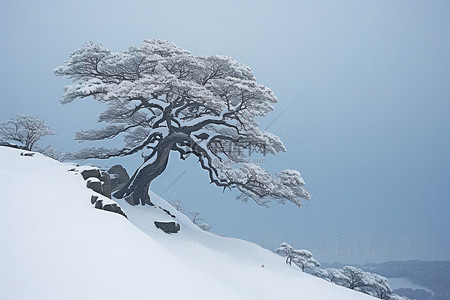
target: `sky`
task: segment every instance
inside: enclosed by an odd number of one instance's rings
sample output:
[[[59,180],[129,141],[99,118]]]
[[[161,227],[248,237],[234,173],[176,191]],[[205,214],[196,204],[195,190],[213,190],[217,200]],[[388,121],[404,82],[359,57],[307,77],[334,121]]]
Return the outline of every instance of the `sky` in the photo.
[[[291,204],[279,205],[275,201],[267,208],[236,200],[237,192],[222,190],[208,184],[207,176],[192,158],[182,162],[172,155],[167,171],[152,184],[151,189],[169,201],[182,201],[186,213],[197,211],[216,234],[247,239],[273,250],[282,242],[287,242],[298,248],[310,250],[319,262],[339,262],[353,264],[413,259],[434,260],[450,259],[449,183],[450,155],[450,1],[392,0],[246,1],[132,1],[0,1],[0,91],[0,122],[20,114],[37,115],[59,134],[42,140],[41,146],[49,144],[62,151],[75,151],[84,145],[73,140],[76,131],[99,127],[97,116],[103,109],[91,99],[78,100],[68,105],[61,105],[62,88],[70,82],[54,76],[53,70],[69,58],[70,53],[90,41],[101,44],[112,51],[119,52],[141,44],[144,39],[155,38],[171,41],[195,55],[225,54],[251,67],[258,82],[272,89],[279,100],[272,112],[259,121],[260,127],[280,136],[288,151],[275,156],[254,155],[250,157],[272,173],[288,168],[300,170],[312,199],[299,208]],[[141,162],[140,156],[116,161],[96,161],[102,168],[121,162],[132,172]]]
[[[178,211],[171,218],[162,209],[146,206],[133,207],[127,206],[127,219],[120,215],[99,209],[94,209],[89,200],[93,190],[83,189],[82,167],[68,173],[68,166],[39,155],[25,158],[20,156],[17,150],[0,147],[0,163],[10,168],[6,171],[0,169],[0,187],[4,196],[17,201],[2,202],[0,213],[0,271],[1,299],[81,299],[86,300],[109,299],[113,300],[134,299],[197,299],[201,300],[258,299],[296,299],[299,295],[298,285],[302,285],[301,296],[311,300],[374,300],[372,296],[330,283],[322,279],[302,272],[299,267],[286,265],[285,259],[252,243],[237,239],[225,238],[204,232]],[[178,233],[170,235],[155,227],[154,220],[179,222],[181,229]],[[163,209],[171,205],[152,193],[152,201]],[[19,195],[16,191],[22,189],[23,185],[17,178],[28,181],[28,188]],[[104,206],[111,201],[100,195],[96,203],[102,200]],[[117,200],[122,205],[125,200]]]

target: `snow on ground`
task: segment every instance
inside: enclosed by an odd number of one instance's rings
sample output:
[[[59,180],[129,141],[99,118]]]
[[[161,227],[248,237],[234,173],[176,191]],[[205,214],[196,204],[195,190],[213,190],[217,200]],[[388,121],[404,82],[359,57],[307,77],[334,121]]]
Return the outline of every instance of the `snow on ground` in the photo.
[[[32,157],[19,155],[24,151],[0,146],[0,291],[2,299],[314,299],[351,300],[374,299],[367,295],[349,290],[301,272],[297,268],[286,265],[284,259],[254,244],[241,240],[221,237],[202,231],[187,218],[156,195],[151,195],[154,203],[171,211],[175,219],[156,207],[132,207],[122,200],[117,201],[125,211],[129,219],[117,214],[93,208],[89,198],[96,193],[86,188],[86,183],[79,172],[67,172],[74,166],[60,163],[37,153]],[[161,221],[175,220],[182,226],[178,234],[166,234],[153,225],[154,220]]]

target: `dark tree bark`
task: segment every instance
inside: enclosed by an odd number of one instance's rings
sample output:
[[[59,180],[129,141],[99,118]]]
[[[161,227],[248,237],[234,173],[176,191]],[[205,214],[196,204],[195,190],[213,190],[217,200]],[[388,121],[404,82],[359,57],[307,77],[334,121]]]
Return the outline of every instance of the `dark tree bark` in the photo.
[[[143,204],[153,205],[149,196],[149,188],[152,181],[164,172],[167,166],[170,152],[176,143],[181,143],[188,140],[188,135],[181,133],[173,133],[160,141],[150,156],[146,158],[143,164],[135,172],[128,183],[120,190],[112,195],[117,198],[124,198],[132,196],[134,205]]]

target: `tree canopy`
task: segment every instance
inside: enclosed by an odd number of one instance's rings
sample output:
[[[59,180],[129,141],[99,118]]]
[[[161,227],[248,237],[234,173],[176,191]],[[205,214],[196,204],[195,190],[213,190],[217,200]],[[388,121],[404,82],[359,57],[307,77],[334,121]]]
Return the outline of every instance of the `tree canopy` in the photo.
[[[313,258],[312,252],[303,249],[299,250],[294,249],[292,246],[286,243],[282,243],[278,249],[276,249],[276,253],[282,256],[286,257],[286,263],[291,265],[293,261],[299,267],[304,271],[306,267],[307,268],[313,268],[321,265]]]
[[[45,122],[36,117],[32,116],[27,116],[19,113],[16,117],[12,118],[5,122],[0,123],[0,137],[5,140],[13,141],[18,142],[24,145],[27,149],[31,151],[37,142],[43,137],[49,135],[55,135],[56,133],[49,128],[45,123]]]
[[[260,205],[266,205],[273,198],[282,203],[289,201],[301,207],[303,199],[309,199],[309,193],[303,188],[304,182],[298,171],[287,169],[273,176],[256,164],[249,163],[243,149],[255,147],[267,154],[274,154],[287,149],[276,135],[259,129],[255,118],[264,116],[273,109],[272,104],[278,101],[272,90],[261,84],[257,83],[250,68],[229,57],[216,55],[206,56],[195,56],[171,42],[153,39],[147,40],[139,47],[131,47],[126,51],[115,53],[98,44],[88,43],[71,54],[69,60],[55,70],[55,75],[70,78],[74,83],[65,87],[62,103],[67,104],[78,98],[90,97],[107,105],[107,109],[99,115],[99,121],[109,124],[103,128],[81,131],[76,134],[76,141],[97,141],[107,139],[122,139],[122,146],[113,149],[102,147],[84,149],[75,154],[77,158],[109,158],[141,153],[143,161],[126,186],[114,194],[117,198],[132,197],[135,204],[151,204],[148,191],[151,182],[166,169],[170,152],[177,152],[182,160],[191,155],[195,155],[201,167],[207,172],[210,182],[222,188],[237,188],[246,198],[250,198]]]

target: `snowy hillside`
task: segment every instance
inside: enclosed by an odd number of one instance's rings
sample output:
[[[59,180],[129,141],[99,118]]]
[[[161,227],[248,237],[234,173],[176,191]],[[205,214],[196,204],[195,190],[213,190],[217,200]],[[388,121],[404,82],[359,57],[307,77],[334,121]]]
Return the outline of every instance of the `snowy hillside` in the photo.
[[[329,299],[338,300],[375,299],[369,296],[333,284],[301,272],[297,268],[286,265],[284,259],[254,244],[241,240],[220,237],[203,231],[191,223],[187,217],[176,211],[161,198],[152,194],[152,201],[163,208],[170,209],[175,218],[170,216],[157,207],[133,207],[122,201],[117,201],[128,217],[94,208],[90,201],[94,192],[86,187],[86,183],[78,172],[67,172],[74,166],[60,163],[37,153],[33,156],[21,156],[22,150],[0,147],[0,187],[1,191],[0,226],[0,299]],[[175,220],[182,226],[178,234],[167,234],[155,227],[153,221]]]

